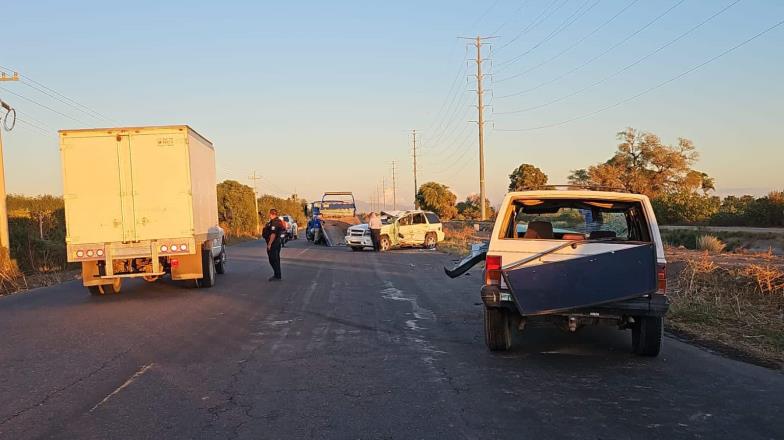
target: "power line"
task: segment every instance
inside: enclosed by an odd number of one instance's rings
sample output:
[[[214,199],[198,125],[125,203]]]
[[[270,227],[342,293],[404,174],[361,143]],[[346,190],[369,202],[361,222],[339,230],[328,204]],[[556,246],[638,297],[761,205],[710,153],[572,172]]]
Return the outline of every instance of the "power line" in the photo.
[[[74,108],[95,118],[101,118],[111,122],[116,123],[113,119],[106,116],[98,112],[87,106],[82,104],[55,90],[33,79],[26,75],[20,75],[23,84],[36,90],[48,96]],[[11,71],[11,69],[4,66],[0,66],[0,69]]]
[[[514,37],[504,44],[499,47],[495,52],[499,52],[510,45],[536,27],[540,24],[548,19],[555,13],[563,7],[569,0],[565,0],[548,14],[547,16],[540,20],[541,17],[547,13],[548,9],[552,7],[558,0],[554,0],[545,7],[542,11],[528,26],[523,29]]]
[[[527,0],[522,2],[520,6],[511,14],[510,18],[503,22],[493,33],[493,35],[498,35],[501,29],[503,28],[511,22],[515,17],[513,16],[518,13],[528,4],[530,0]]]
[[[566,29],[582,17],[600,3],[600,0],[596,0],[586,9],[582,9],[592,0],[586,0],[581,6],[560,25],[556,27],[553,31],[540,41],[524,52],[506,61],[499,63],[499,70],[503,70],[509,68],[511,64],[515,63],[553,38]]]
[[[0,90],[2,90],[18,97],[33,104],[43,108],[81,124],[90,125],[81,120],[59,111],[53,108],[17,93],[7,89],[3,87],[0,87]]]
[[[544,103],[530,107],[513,111],[497,112],[498,115],[509,114],[514,114],[526,112],[537,109],[543,108],[556,103],[560,102],[601,84],[612,78],[621,74],[668,47],[678,41],[684,38],[713,19],[726,11],[733,6],[742,0],[736,0],[696,25],[656,49],[633,62],[605,77],[589,85],[560,97]]]
[[[593,30],[560,52],[544,61],[521,72],[507,77],[496,80],[494,78],[494,83],[498,83],[510,80],[522,76],[535,70],[559,58],[563,55],[582,43],[609,24],[640,0],[631,0],[630,2],[609,19],[601,24]],[[509,97],[510,95],[505,96],[499,96],[498,99]]]
[[[619,106],[636,99],[683,77],[727,55],[741,47],[753,41],[767,33],[784,24],[783,20],[736,45],[681,73],[640,92],[617,102],[588,113],[576,116],[566,120],[555,123],[532,127],[517,129],[494,129],[498,131],[516,132],[531,131],[555,127],[567,124],[574,121],[586,118]]]
[[[644,25],[625,37],[620,41],[600,53],[568,71],[551,79],[541,83],[536,86],[511,94],[497,97],[500,99],[507,98],[513,96],[518,96],[533,91],[550,84],[554,83],[567,76],[583,68],[615,49],[646,29],[657,22],[676,8],[686,1],[684,0],[678,0],[675,4]]]

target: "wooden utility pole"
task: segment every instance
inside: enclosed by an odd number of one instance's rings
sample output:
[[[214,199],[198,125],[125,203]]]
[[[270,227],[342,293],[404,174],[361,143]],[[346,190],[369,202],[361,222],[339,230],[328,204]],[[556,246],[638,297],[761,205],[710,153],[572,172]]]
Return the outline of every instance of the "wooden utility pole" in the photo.
[[[415,209],[419,209],[419,207],[417,199],[418,189],[417,176],[418,172],[417,163],[416,135],[416,131],[414,128],[412,131],[413,159],[413,164],[414,186],[414,205]]]
[[[255,170],[252,175],[248,179],[252,181],[253,190],[254,194],[254,203],[256,214],[256,234],[260,234],[260,216],[258,204],[258,193],[256,185],[256,181],[260,180],[261,178],[259,175],[258,177]]]
[[[7,254],[10,262],[10,250],[6,196],[3,153],[2,132],[3,129],[12,129],[13,125],[9,128],[5,125],[6,119],[13,112],[13,120],[15,125],[16,112],[10,105],[0,100],[0,105],[6,112],[2,120],[3,127],[0,128],[0,254],[0,260],[3,264],[7,263],[4,258]],[[19,81],[19,75],[14,71],[13,76],[8,76],[4,73],[0,74],[0,82],[11,81]]]
[[[397,210],[396,199],[396,161],[392,160],[392,186],[393,206],[393,210]]]

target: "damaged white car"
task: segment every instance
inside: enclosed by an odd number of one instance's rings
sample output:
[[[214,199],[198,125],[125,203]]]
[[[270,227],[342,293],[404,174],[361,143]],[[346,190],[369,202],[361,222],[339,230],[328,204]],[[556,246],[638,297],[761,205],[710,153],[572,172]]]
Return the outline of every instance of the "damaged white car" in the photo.
[[[512,343],[512,331],[521,330],[532,320],[548,320],[570,331],[575,331],[585,325],[608,323],[631,331],[633,351],[639,355],[656,356],[660,353],[663,331],[663,318],[669,307],[666,291],[666,261],[657,223],[649,199],[644,195],[616,192],[551,189],[508,193],[502,204],[489,243],[478,247],[456,267],[445,272],[451,277],[457,277],[481,261],[485,261],[484,284],[480,292],[484,304],[485,340],[489,349],[495,351],[508,350]]]

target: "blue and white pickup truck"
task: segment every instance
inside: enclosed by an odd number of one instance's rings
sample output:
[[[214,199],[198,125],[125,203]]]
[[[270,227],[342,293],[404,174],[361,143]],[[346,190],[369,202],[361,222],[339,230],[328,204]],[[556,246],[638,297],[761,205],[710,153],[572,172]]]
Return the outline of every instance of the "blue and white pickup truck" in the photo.
[[[522,330],[529,321],[546,320],[573,331],[590,324],[612,324],[631,331],[633,351],[639,355],[656,356],[660,351],[663,329],[663,318],[669,307],[666,291],[666,262],[661,238],[653,209],[647,195],[576,189],[563,190],[548,189],[534,191],[514,192],[507,194],[502,204],[488,243],[474,248],[472,253],[453,269],[446,269],[447,275],[457,277],[481,261],[485,262],[484,281],[480,296],[484,304],[485,338],[488,349],[495,351],[509,350],[514,329]]]

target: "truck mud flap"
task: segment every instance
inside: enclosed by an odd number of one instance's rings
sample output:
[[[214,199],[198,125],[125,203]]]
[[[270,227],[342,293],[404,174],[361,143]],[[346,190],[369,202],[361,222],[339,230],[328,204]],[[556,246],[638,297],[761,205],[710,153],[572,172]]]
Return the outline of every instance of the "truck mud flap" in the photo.
[[[502,270],[503,277],[521,314],[526,315],[547,314],[622,300],[653,293],[657,289],[655,249],[653,244],[646,243],[628,248],[555,262]]]
[[[476,244],[472,245],[470,254],[462,259],[460,262],[451,269],[444,267],[444,270],[447,276],[454,278],[458,277],[466,272],[477,264],[481,262],[485,259],[488,249],[489,243],[484,243],[480,244]]]

